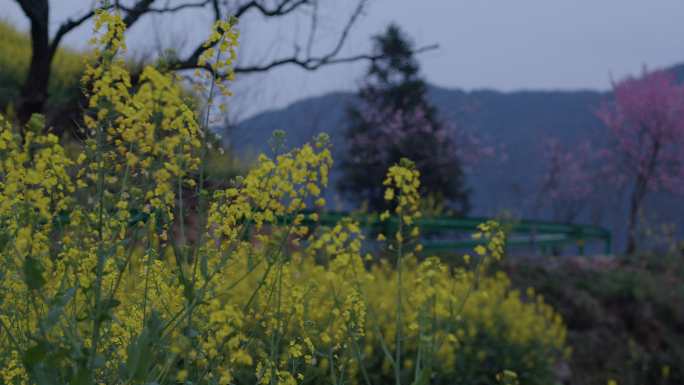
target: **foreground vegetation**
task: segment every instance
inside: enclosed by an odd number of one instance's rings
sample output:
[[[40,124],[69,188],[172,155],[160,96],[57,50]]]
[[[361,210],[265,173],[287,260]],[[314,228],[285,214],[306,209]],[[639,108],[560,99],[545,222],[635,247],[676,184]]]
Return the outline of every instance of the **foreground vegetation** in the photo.
[[[565,358],[565,328],[560,318],[540,297],[515,291],[497,265],[503,254],[505,235],[494,222],[483,224],[477,236],[485,239],[465,268],[450,268],[437,258],[421,258],[418,227],[420,175],[409,160],[390,167],[383,183],[386,203],[393,209],[380,216],[398,216],[399,227],[378,236],[385,258],[363,252],[364,236],[353,219],[345,220],[331,228],[305,226],[303,210],[325,206],[321,196],[332,162],[326,139],[320,136],[310,145],[270,158],[262,155],[248,174],[217,191],[208,190],[206,167],[210,141],[208,129],[210,107],[201,115],[192,109],[177,79],[149,66],[143,70],[136,88],[122,60],[124,24],[116,14],[97,12],[94,56],[86,67],[83,86],[88,90],[84,124],[85,145],[78,151],[66,152],[55,135],[44,133],[44,121],[37,115],[22,129],[0,120],[0,277],[0,383],[5,384],[140,384],[294,383],[417,384],[554,383],[554,365]],[[230,70],[237,38],[234,21],[217,23],[200,64],[212,72]],[[206,78],[207,92],[227,89],[212,78]]]
[[[568,343],[574,350],[567,364],[566,376],[570,384],[605,385],[610,378],[620,384],[636,385],[647,384],[683,384],[684,342],[684,271],[681,261],[682,255],[660,253],[656,255],[640,255],[628,258],[621,257],[592,259],[586,258],[566,258],[559,261],[509,261],[505,267],[515,287],[524,288],[532,286],[563,316],[568,328]]]

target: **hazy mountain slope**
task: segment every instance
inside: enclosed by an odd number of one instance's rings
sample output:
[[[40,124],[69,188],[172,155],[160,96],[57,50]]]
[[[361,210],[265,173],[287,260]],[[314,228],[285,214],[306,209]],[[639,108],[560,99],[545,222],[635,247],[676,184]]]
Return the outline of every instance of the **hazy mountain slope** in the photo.
[[[287,134],[286,139],[288,147],[296,147],[310,140],[313,136],[323,132],[330,134],[333,144],[336,149],[340,148],[343,144],[344,122],[346,106],[355,99],[353,94],[339,92],[302,100],[294,103],[283,109],[265,112],[242,122],[226,136],[227,144],[242,155],[249,155],[260,152],[269,152],[268,140],[274,130],[284,130]]]
[[[546,138],[555,137],[572,144],[588,139],[598,147],[608,142],[607,132],[594,113],[603,101],[610,97],[609,93],[589,90],[579,91],[536,91],[500,92],[492,90],[465,91],[430,87],[429,98],[438,108],[443,118],[468,130],[473,130],[483,137],[506,148],[507,161],[486,161],[469,174],[467,180],[472,191],[473,215],[491,216],[506,211],[518,216],[530,218],[535,216],[544,218],[545,214],[533,210],[535,196],[543,167],[540,146]],[[248,156],[261,151],[269,151],[267,143],[274,129],[286,130],[288,147],[299,146],[320,132],[329,133],[332,139],[335,159],[340,159],[344,151],[345,111],[349,104],[357,101],[352,93],[337,92],[302,100],[280,110],[265,112],[242,122],[227,137],[234,151]],[[627,191],[605,191],[592,212],[587,212],[579,221],[600,224],[613,229],[618,249],[624,237],[625,209],[623,196]],[[647,214],[651,223],[679,223],[679,229],[684,228],[684,205],[680,198],[659,194],[649,199]],[[680,81],[684,81],[684,64],[670,68]],[[340,175],[334,170],[331,176],[334,180]],[[328,197],[335,197],[334,191],[328,191]]]
[[[542,170],[541,157],[541,145],[546,138],[556,137],[570,144],[590,137],[595,141],[605,141],[605,135],[593,112],[599,105],[605,95],[599,92],[585,91],[576,92],[556,91],[526,91],[506,93],[485,90],[468,92],[433,89],[432,98],[444,117],[468,129],[473,130],[491,141],[505,145],[507,157],[506,162],[487,162],[470,175],[469,181],[473,191],[474,210],[479,214],[492,215],[503,209],[522,209],[529,199]]]
[[[529,91],[506,93],[486,90],[469,92],[432,87],[429,93],[430,100],[438,107],[443,118],[477,133],[490,141],[505,145],[508,158],[506,162],[488,162],[477,168],[476,173],[469,175],[469,185],[473,189],[474,213],[488,215],[503,208],[520,207],[515,202],[518,195],[527,194],[531,184],[541,171],[540,156],[540,144],[542,138],[553,136],[573,142],[586,137],[595,137],[599,140],[603,140],[599,122],[592,113],[605,95],[598,92],[585,91],[577,92],[552,91],[544,92]],[[321,131],[331,135],[335,155],[338,160],[344,150],[345,110],[348,104],[356,101],[352,93],[332,93],[324,96],[302,100],[284,109],[260,114],[241,123],[230,136],[230,141],[234,149],[242,154],[251,154],[261,151],[268,151],[267,141],[273,130],[280,129],[287,131],[287,146],[299,146]]]

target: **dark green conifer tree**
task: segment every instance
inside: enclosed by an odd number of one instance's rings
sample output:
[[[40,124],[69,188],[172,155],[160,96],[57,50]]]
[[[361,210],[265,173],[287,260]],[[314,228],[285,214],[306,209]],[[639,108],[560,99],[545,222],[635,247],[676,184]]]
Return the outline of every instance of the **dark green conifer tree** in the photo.
[[[367,202],[369,209],[376,211],[386,209],[381,183],[388,168],[404,157],[414,161],[421,174],[422,193],[431,195],[442,200],[446,207],[458,214],[465,214],[469,208],[468,192],[464,185],[464,177],[453,134],[453,128],[439,119],[436,109],[427,99],[427,84],[420,75],[413,45],[396,24],[391,24],[383,34],[374,37],[374,55],[380,58],[371,62],[359,94],[360,101],[348,107],[347,149],[342,163],[343,175],[338,185],[339,190],[347,197],[358,202]]]

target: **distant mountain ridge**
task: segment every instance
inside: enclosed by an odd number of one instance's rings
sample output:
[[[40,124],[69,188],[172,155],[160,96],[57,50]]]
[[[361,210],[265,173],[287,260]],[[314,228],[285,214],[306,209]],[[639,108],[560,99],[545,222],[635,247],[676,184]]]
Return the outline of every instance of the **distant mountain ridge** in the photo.
[[[530,204],[542,172],[541,144],[544,138],[554,137],[571,144],[587,139],[598,145],[605,144],[608,139],[607,132],[595,115],[596,108],[610,96],[609,92],[588,90],[570,91],[559,90],[545,91],[528,90],[509,92],[490,90],[465,91],[431,86],[428,92],[429,99],[439,110],[441,118],[465,128],[506,147],[507,162],[487,161],[468,175],[468,183],[472,191],[473,215],[492,216],[506,210],[517,216],[529,217],[533,214]],[[227,138],[232,149],[243,156],[269,150],[267,143],[274,129],[285,130],[288,148],[298,146],[308,141],[317,133],[324,132],[331,136],[335,160],[344,153],[345,111],[348,105],[358,102],[356,96],[348,92],[335,92],[321,96],[304,99],[282,109],[262,113],[240,123]],[[612,227],[619,233],[621,220],[614,214],[595,214],[593,218],[581,218],[585,222],[594,222]],[[678,79],[684,82],[684,63],[670,68]],[[672,210],[664,210],[662,219],[680,222],[683,215],[673,217]],[[622,207],[606,207],[607,211],[622,212]],[[334,169],[331,178],[335,180],[338,176]]]
[[[484,196],[485,191],[496,185],[495,190],[502,190],[501,175],[540,174],[539,163],[530,161],[540,156],[540,149],[530,144],[538,142],[534,138],[553,136],[570,141],[581,137],[594,136],[600,137],[600,123],[592,112],[605,97],[606,93],[591,91],[525,91],[504,93],[490,90],[472,91],[451,90],[432,86],[429,90],[429,99],[439,109],[441,118],[463,127],[506,147],[508,160],[503,168],[499,164],[477,167],[478,175],[469,175],[469,183],[474,192],[474,211],[480,215],[490,215],[506,206],[508,202],[491,206],[492,199],[501,200],[501,196]],[[285,130],[288,146],[295,147],[307,142],[317,133],[324,132],[331,136],[335,159],[340,159],[344,151],[345,111],[348,105],[357,101],[355,94],[339,92],[296,102],[284,109],[263,113],[241,123],[231,134],[229,138],[233,149],[244,155],[268,150],[267,143],[274,129]],[[523,184],[527,178],[512,178],[508,183],[509,187],[516,188],[516,184]]]

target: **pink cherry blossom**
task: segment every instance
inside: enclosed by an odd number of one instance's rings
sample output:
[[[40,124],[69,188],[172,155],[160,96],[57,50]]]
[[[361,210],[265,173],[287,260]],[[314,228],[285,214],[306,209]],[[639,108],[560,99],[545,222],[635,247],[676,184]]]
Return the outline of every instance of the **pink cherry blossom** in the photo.
[[[637,217],[644,198],[650,191],[668,191],[680,194],[684,193],[684,86],[677,83],[674,74],[664,71],[644,71],[641,77],[628,77],[613,86],[613,99],[604,103],[596,114],[609,130],[614,141],[614,146],[603,154],[606,158],[606,169],[614,176],[613,181],[630,190],[630,201],[628,247],[628,252],[634,251],[636,244],[635,234]]]

